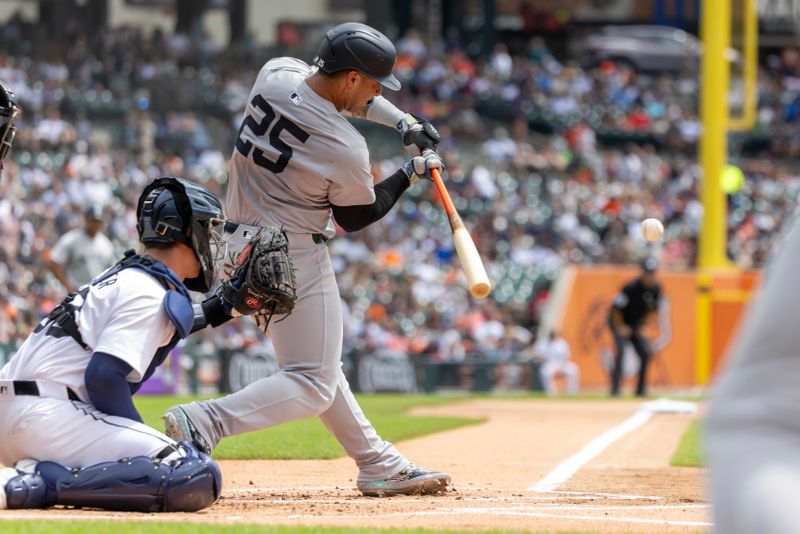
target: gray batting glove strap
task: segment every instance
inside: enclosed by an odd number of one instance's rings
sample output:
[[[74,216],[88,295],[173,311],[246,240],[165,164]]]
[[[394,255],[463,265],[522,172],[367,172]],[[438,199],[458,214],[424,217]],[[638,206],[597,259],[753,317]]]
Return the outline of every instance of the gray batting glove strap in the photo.
[[[402,169],[408,178],[410,183],[413,184],[419,179],[424,178],[432,181],[432,169],[438,169],[440,173],[445,167],[444,163],[439,155],[433,150],[428,149],[424,152],[422,156],[418,156],[412,157],[409,161],[405,163]]]
[[[407,113],[403,120],[398,123],[397,128],[400,131],[405,150],[409,155],[413,157],[422,155],[427,150],[435,150],[441,139],[440,135],[434,126],[427,120]]]

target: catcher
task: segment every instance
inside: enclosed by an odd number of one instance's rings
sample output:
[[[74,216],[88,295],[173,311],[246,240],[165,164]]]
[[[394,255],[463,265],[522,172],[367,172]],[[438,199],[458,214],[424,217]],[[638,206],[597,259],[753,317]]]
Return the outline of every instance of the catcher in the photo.
[[[69,296],[40,323],[0,373],[0,462],[8,467],[0,470],[0,508],[44,508],[56,505],[82,506],[114,510],[152,512],[196,511],[212,505],[221,493],[221,473],[213,460],[188,441],[175,441],[143,424],[131,397],[165,359],[176,343],[206,323],[194,321],[204,307],[229,317],[234,305],[251,314],[264,308],[283,313],[291,309],[294,292],[289,261],[280,250],[282,234],[259,234],[239,259],[235,278],[224,282],[214,295],[194,310],[187,290],[208,293],[215,281],[215,263],[223,257],[224,245],[221,239],[224,220],[220,201],[204,188],[186,180],[160,177],[145,188],[137,205],[137,228],[143,252],[128,251],[121,261]],[[272,277],[281,282],[276,300],[258,284]]]

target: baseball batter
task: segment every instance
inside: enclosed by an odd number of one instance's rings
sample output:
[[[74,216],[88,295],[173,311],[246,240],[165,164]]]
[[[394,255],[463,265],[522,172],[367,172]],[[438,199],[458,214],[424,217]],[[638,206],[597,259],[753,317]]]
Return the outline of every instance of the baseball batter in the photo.
[[[71,294],[42,321],[0,372],[0,460],[6,467],[0,471],[0,508],[44,508],[58,504],[151,512],[200,510],[214,503],[221,492],[221,475],[214,461],[187,441],[179,443],[143,424],[131,398],[143,381],[150,377],[176,344],[190,333],[194,324],[194,312],[187,289],[207,292],[214,280],[214,243],[221,241],[222,203],[201,186],[173,178],[160,178],[145,187],[137,208],[139,239],[144,246],[142,255],[129,251],[120,262]]]
[[[391,444],[380,438],[357,404],[341,368],[343,327],[340,297],[326,242],[335,235],[334,220],[347,231],[356,231],[384,217],[408,186],[421,177],[430,178],[431,169],[443,167],[434,150],[439,134],[428,124],[409,115],[398,127],[409,150],[415,156],[393,175],[374,186],[366,142],[344,115],[365,116],[369,105],[381,94],[381,86],[396,90],[401,86],[392,73],[396,55],[394,45],[381,33],[361,23],[344,23],[328,31],[312,67],[294,57],[269,60],[261,70],[251,92],[230,164],[226,211],[231,221],[225,229],[231,255],[236,255],[259,227],[272,226],[286,230],[290,256],[296,269],[297,301],[293,312],[269,322],[268,333],[274,345],[282,370],[227,397],[173,407],[164,415],[167,434],[177,439],[191,439],[208,450],[225,437],[317,415],[360,468],[356,486],[365,496],[438,492],[445,489],[451,478],[446,473],[429,471],[413,464]]]

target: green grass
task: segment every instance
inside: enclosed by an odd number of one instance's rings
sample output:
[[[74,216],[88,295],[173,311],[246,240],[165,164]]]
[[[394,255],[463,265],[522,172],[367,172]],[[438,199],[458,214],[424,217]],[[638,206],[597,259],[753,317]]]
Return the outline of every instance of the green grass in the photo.
[[[49,534],[54,531],[63,534],[83,534],[87,532],[94,534],[191,534],[199,532],[208,532],[230,534],[368,534],[377,532],[383,534],[433,534],[438,533],[463,534],[463,531],[453,530],[349,528],[341,527],[296,526],[224,525],[216,525],[197,523],[183,523],[120,522],[28,521],[0,521],[0,529],[5,534]],[[471,531],[477,534],[496,534],[516,532],[520,531],[484,530],[486,531]],[[573,532],[570,534],[581,534],[581,532]],[[542,530],[538,534],[547,534]],[[581,531],[585,534],[592,533]]]
[[[212,455],[217,459],[330,459],[344,456],[344,450],[317,418],[309,418],[250,433],[224,438]],[[432,417],[412,416],[405,413],[408,409],[418,406],[449,404],[469,397],[464,395],[454,396],[412,395],[371,395],[357,397],[366,415],[376,428],[382,438],[392,442],[405,440],[466,425],[480,423],[482,419],[456,417]],[[173,397],[143,396],[136,399],[136,404],[146,424],[163,431],[161,416],[167,408],[177,403],[184,403],[195,399],[187,397],[179,398]]]
[[[455,417],[428,417],[407,415],[406,411],[416,406],[423,406],[447,404],[467,399],[503,399],[580,400],[604,400],[609,398],[605,392],[584,392],[576,396],[562,396],[547,398],[540,392],[516,392],[512,393],[473,393],[449,395],[374,395],[358,396],[359,403],[367,416],[385,440],[396,442],[481,422],[482,419]],[[212,454],[217,459],[332,459],[344,456],[343,449],[317,418],[310,418],[224,439]],[[161,431],[163,427],[160,417],[169,406],[201,398],[180,397],[140,396],[135,398],[136,405],[147,424]],[[696,422],[689,428],[672,460],[673,465],[697,466],[703,464],[697,439],[698,430]],[[640,398],[625,397],[615,400],[622,402],[642,402]]]
[[[682,437],[676,450],[671,459],[671,465],[675,466],[690,467],[703,467],[705,464],[702,452],[702,446],[701,439],[702,427],[699,420],[694,420],[687,429]]]

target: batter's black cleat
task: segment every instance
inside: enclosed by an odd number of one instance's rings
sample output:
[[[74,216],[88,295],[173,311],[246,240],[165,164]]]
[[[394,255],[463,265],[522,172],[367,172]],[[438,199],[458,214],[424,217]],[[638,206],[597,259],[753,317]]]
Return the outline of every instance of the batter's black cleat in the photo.
[[[194,444],[198,450],[208,455],[211,455],[211,448],[207,440],[195,427],[182,407],[175,406],[168,409],[162,418],[164,422],[165,430],[165,434],[175,441],[186,440]]]
[[[358,481],[356,486],[363,495],[378,497],[398,495],[431,495],[446,491],[451,479],[447,473],[430,471],[411,463],[394,475],[384,480],[366,482]]]

